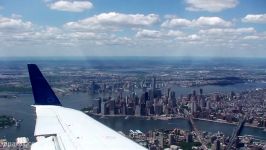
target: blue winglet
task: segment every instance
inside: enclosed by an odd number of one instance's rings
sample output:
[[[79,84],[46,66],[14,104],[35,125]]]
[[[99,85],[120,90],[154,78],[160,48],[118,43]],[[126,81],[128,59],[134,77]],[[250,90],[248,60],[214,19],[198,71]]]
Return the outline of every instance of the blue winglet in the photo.
[[[59,100],[50,86],[44,77],[36,64],[28,64],[28,68],[32,90],[35,102],[35,105],[57,105],[61,106],[61,104]]]

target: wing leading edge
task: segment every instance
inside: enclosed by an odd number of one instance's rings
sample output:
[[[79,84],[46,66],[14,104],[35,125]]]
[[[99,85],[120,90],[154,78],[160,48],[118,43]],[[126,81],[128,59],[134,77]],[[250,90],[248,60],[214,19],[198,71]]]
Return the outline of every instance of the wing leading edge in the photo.
[[[35,102],[36,114],[37,117],[36,122],[35,131],[34,135],[36,136],[37,142],[32,144],[31,149],[34,150],[89,150],[87,149],[102,150],[108,149],[111,150],[120,150],[124,149],[131,150],[144,150],[145,148],[136,143],[120,134],[109,128],[85,114],[80,111],[68,108],[62,107],[60,102],[36,65],[30,64],[28,66],[33,93]]]

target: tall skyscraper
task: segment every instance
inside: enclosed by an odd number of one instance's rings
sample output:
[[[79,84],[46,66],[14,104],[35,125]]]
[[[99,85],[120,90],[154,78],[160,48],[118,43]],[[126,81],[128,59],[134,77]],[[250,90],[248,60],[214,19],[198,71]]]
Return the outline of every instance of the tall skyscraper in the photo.
[[[175,143],[174,134],[169,134],[168,136],[169,140],[168,138],[169,144],[170,145],[176,144]]]
[[[192,101],[192,103],[191,110],[192,114],[196,112],[197,110],[196,101]]]
[[[163,147],[164,145],[164,134],[163,133],[159,133],[159,143],[160,147]]]
[[[97,109],[97,113],[100,113],[101,111],[101,98],[97,98],[99,99],[96,99]]]
[[[193,137],[192,133],[188,133],[186,138],[186,142],[193,142]]]
[[[156,88],[156,78],[157,77],[153,76],[152,87],[153,88],[153,92],[155,92]]]
[[[176,107],[176,98],[175,93],[176,92],[172,91],[170,93],[170,98],[169,105],[173,107]]]
[[[216,140],[213,145],[212,148],[214,150],[221,150],[221,144],[219,140]]]
[[[146,114],[146,104],[140,104],[140,112],[142,116],[145,116]]]
[[[196,97],[196,90],[193,90],[193,96]]]
[[[171,99],[176,99],[175,92],[173,91],[171,91],[170,95]]]
[[[107,113],[106,106],[106,102],[104,100],[101,104],[101,113],[102,115],[106,115]]]
[[[109,111],[111,115],[114,115],[115,113],[115,101],[114,100],[110,100],[109,103]]]
[[[170,94],[171,90],[169,87],[167,90],[167,97],[170,98]]]
[[[140,116],[141,114],[141,107],[138,105],[136,105],[135,108],[135,114],[136,116]]]
[[[205,107],[205,100],[201,97],[199,101],[201,110]]]

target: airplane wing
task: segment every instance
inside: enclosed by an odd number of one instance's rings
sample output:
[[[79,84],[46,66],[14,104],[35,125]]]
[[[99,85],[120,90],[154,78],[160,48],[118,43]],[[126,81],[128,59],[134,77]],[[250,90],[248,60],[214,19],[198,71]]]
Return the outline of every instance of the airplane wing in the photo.
[[[66,108],[62,106],[59,100],[38,68],[35,64],[28,64],[29,75],[32,87],[33,94],[35,102],[36,114],[37,118],[36,121],[35,132],[34,134],[36,137],[37,142],[32,144],[31,149],[34,150],[87,150],[91,149],[96,150],[142,150],[146,149],[133,141],[127,138],[106,126],[97,121],[80,111],[69,108]]]

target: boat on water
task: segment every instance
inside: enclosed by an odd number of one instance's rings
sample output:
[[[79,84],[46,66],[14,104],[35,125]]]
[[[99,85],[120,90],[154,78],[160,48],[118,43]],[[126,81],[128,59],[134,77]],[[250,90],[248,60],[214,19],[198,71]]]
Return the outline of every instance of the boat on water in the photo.
[[[15,125],[15,127],[19,128],[20,126],[20,122],[21,124],[22,120],[16,120]]]

